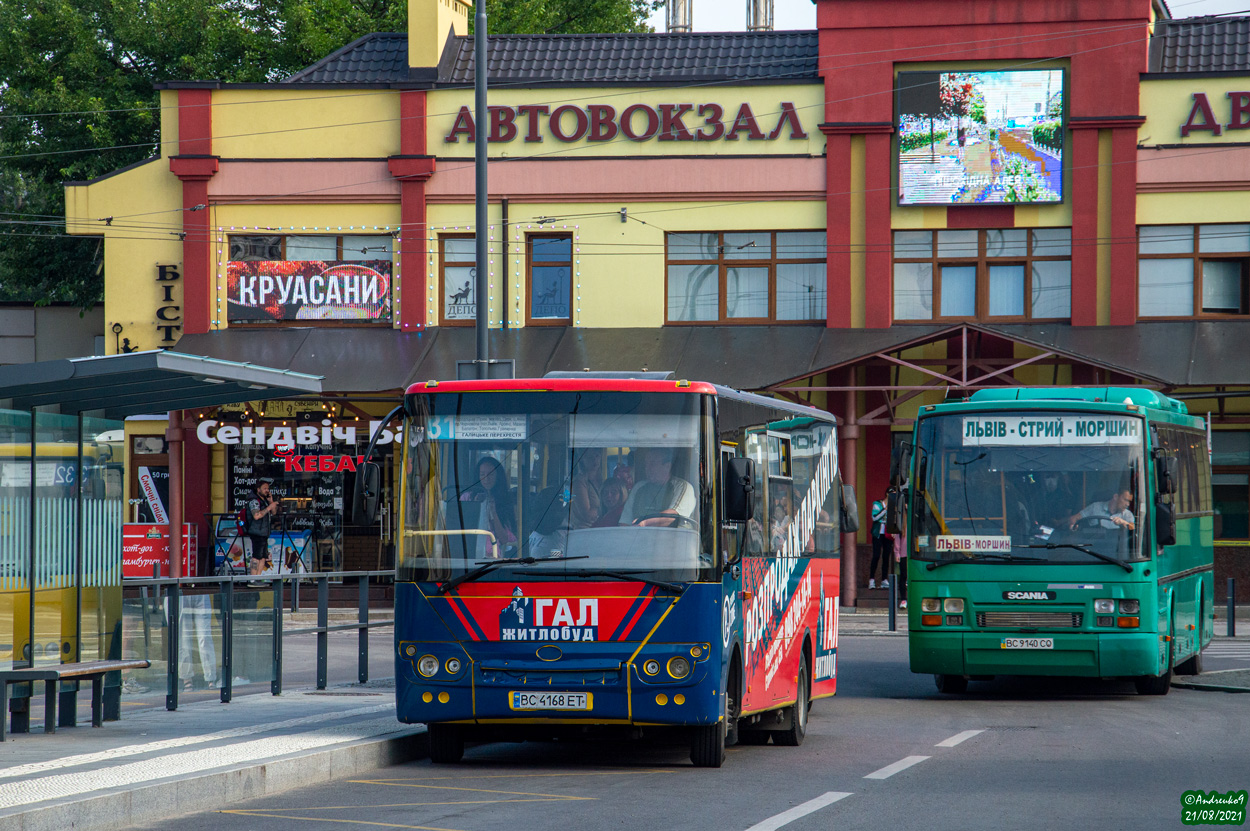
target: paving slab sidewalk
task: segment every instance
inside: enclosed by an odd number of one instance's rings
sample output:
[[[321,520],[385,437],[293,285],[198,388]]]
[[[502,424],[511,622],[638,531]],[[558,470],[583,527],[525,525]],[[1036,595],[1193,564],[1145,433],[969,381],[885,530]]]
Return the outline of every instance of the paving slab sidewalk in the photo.
[[[395,717],[393,678],[367,684],[292,691],[277,697],[264,693],[237,696],[231,704],[209,701],[191,702],[170,713],[162,707],[123,711],[123,718],[97,729],[86,726],[63,728],[48,736],[34,723],[31,733],[13,736],[0,746],[0,827],[8,831],[105,831],[154,823],[168,817],[228,807],[231,803],[351,776],[426,755],[425,727],[400,724]]]

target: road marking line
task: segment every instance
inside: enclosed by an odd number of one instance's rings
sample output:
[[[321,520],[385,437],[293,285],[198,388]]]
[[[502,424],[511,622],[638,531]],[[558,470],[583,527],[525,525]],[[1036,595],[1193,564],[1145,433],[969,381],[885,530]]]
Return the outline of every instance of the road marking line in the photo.
[[[750,827],[746,831],[773,831],[800,818],[854,794],[847,792],[827,792],[821,796],[803,803]]]
[[[878,770],[865,776],[864,778],[873,779],[885,779],[899,772],[930,758],[929,756],[909,756],[901,760]]]
[[[953,747],[974,736],[984,732],[983,728],[982,729],[966,730],[939,743],[934,746],[941,747]]]

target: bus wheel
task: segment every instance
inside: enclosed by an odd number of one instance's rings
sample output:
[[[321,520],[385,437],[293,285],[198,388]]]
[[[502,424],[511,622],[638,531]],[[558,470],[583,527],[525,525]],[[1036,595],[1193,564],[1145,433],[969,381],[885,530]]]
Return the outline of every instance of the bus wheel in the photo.
[[[961,694],[967,692],[968,680],[965,676],[960,675],[942,674],[935,674],[934,678],[936,687],[939,693],[950,694]]]
[[[1158,676],[1144,676],[1136,679],[1135,684],[1138,695],[1167,695],[1170,689],[1173,671],[1172,667],[1173,659],[1173,642],[1169,640],[1168,645],[1165,671]]]
[[[464,742],[463,735],[459,727],[454,725],[436,723],[428,725],[429,756],[433,763],[443,764],[456,763],[462,759],[464,751]]]
[[[725,758],[726,738],[729,730],[730,706],[730,695],[722,695],[722,718],[718,724],[696,727],[692,729],[690,758],[695,767],[721,768]]]
[[[808,687],[808,670],[806,656],[801,655],[797,683],[797,698],[793,706],[789,729],[772,733],[773,740],[776,745],[787,746],[800,746],[804,741],[809,710],[808,703],[810,699]]]

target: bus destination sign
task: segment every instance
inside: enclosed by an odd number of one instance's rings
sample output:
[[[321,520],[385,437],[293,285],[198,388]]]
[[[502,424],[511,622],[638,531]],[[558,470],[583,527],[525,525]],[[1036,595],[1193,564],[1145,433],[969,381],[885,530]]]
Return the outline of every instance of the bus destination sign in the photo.
[[[1138,418],[1094,415],[1010,416],[994,416],[980,415],[962,419],[962,445],[967,446],[1091,446],[1134,445],[1142,442],[1142,420]]]

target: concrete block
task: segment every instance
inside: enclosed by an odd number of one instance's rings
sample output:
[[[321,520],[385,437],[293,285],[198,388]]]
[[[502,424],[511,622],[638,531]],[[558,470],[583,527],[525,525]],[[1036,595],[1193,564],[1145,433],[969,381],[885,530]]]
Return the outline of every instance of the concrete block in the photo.
[[[128,812],[133,824],[139,824],[169,816],[171,812],[170,783],[165,783],[135,788],[129,790],[129,807]]]
[[[266,794],[271,795],[290,790],[328,782],[331,778],[329,753],[315,753],[308,756],[277,760],[266,764],[265,778]]]
[[[200,776],[195,776],[177,780],[171,806],[172,810],[167,816],[200,812],[209,808],[205,806],[221,807],[234,799],[226,790],[227,777],[219,773]]]
[[[0,336],[33,338],[35,334],[35,310],[32,306],[28,308],[0,308]]]

